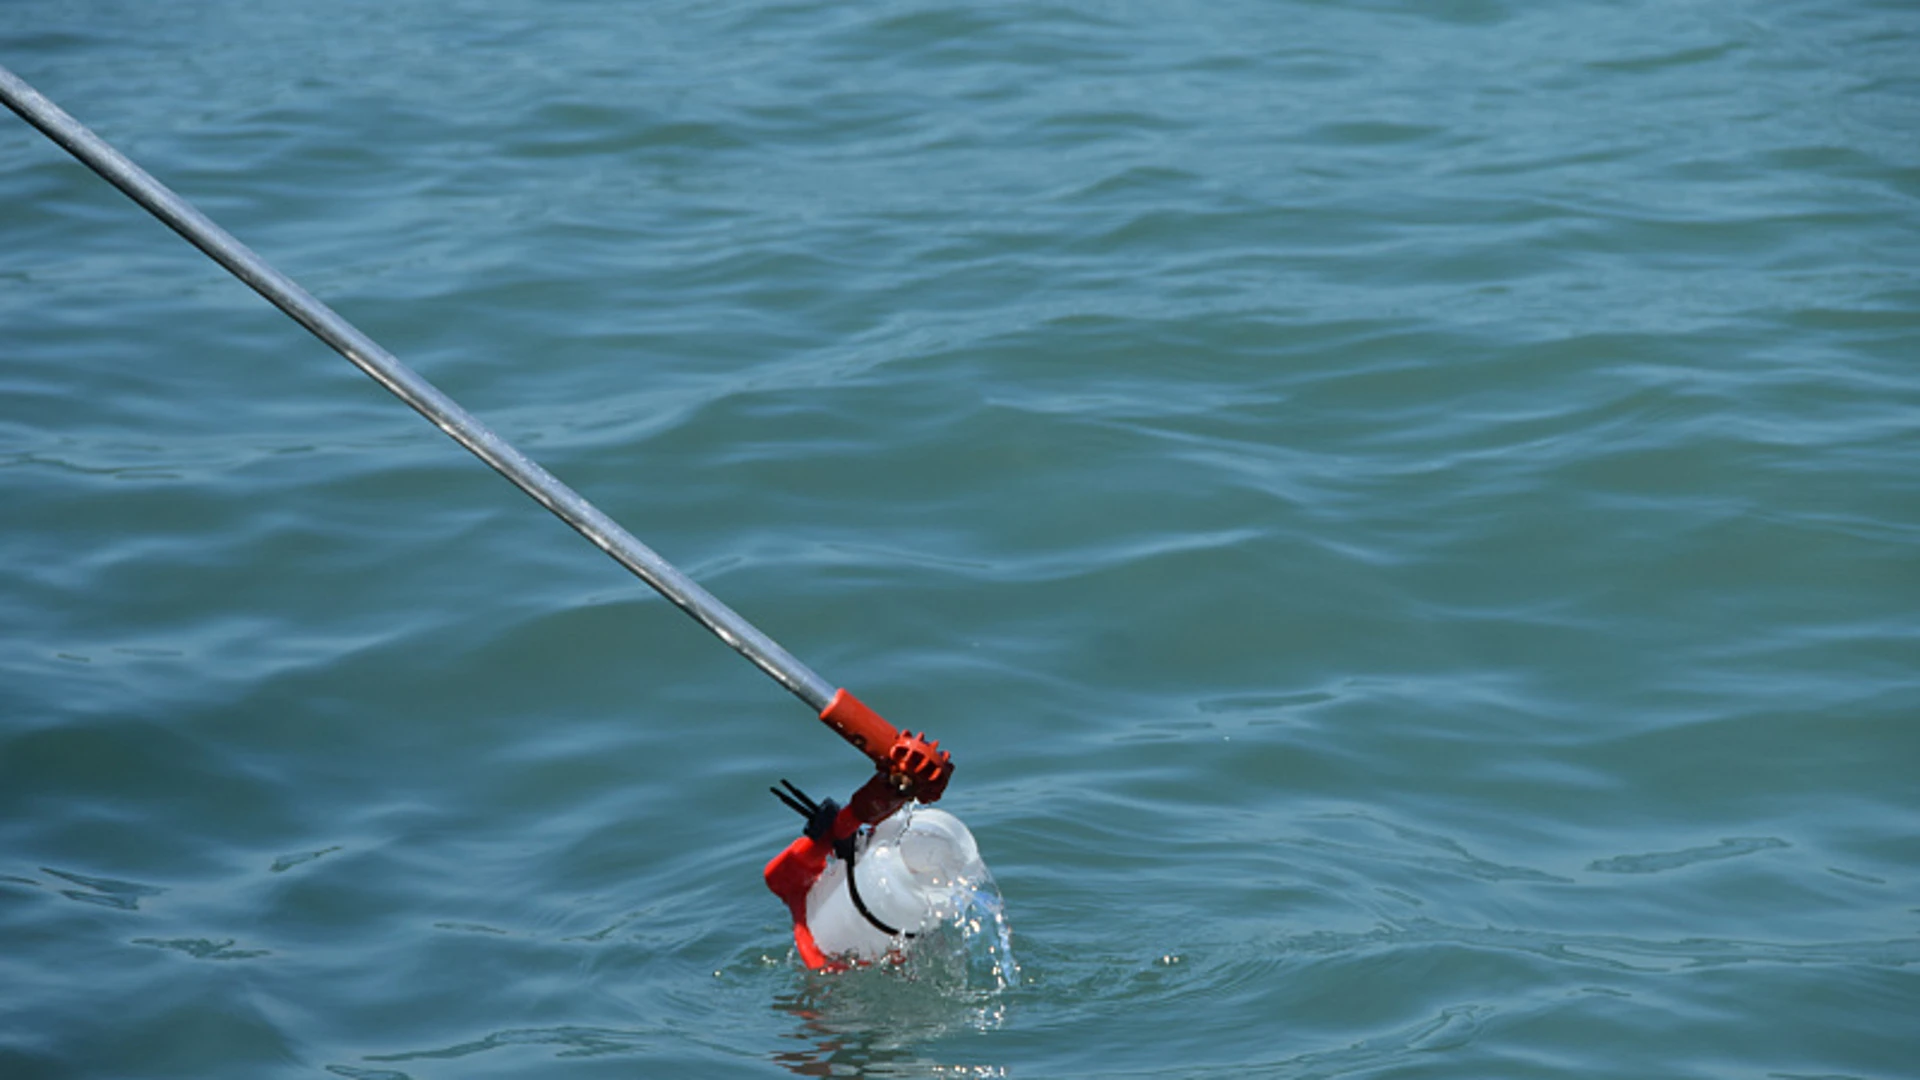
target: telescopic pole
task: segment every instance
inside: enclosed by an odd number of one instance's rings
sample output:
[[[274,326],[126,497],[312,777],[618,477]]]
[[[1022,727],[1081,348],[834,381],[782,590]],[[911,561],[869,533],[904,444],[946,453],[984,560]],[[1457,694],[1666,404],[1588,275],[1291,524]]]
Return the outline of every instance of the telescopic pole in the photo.
[[[948,756],[918,737],[904,735],[844,690],[835,688],[791,654],[391,354],[5,67],[0,65],[0,98],[9,108],[303,326],[729,645],[820,714],[823,720],[925,802],[938,797],[952,768]]]

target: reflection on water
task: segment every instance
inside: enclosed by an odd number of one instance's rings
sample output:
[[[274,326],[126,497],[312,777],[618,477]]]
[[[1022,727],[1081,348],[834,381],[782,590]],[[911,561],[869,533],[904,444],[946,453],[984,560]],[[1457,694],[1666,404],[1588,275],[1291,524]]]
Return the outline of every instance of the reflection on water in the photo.
[[[793,991],[775,996],[774,1005],[800,1022],[784,1037],[796,1045],[774,1052],[772,1060],[800,1076],[1005,1076],[1003,1065],[938,1061],[929,1045],[952,1035],[995,1029],[1006,1019],[1006,1003],[1001,994],[941,986],[921,977],[911,965],[862,969],[837,975],[807,974]]]

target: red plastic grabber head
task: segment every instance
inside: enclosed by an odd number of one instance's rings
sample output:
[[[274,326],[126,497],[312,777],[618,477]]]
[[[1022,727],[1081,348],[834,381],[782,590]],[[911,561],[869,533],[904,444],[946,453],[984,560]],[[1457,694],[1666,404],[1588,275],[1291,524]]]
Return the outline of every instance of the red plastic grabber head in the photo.
[[[933,803],[942,796],[952,773],[951,754],[940,750],[938,741],[928,741],[923,733],[915,734],[902,732],[888,751],[885,769],[896,786],[923,803]]]

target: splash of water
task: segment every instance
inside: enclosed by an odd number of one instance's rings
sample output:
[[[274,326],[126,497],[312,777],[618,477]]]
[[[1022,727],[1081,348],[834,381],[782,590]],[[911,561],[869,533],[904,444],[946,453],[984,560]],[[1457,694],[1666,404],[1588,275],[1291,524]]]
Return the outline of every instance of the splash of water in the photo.
[[[973,967],[972,954],[981,953],[996,979],[995,990],[1004,991],[1018,985],[1019,968],[1012,949],[1011,927],[1005,913],[1004,900],[989,877],[986,881],[969,887],[967,907],[959,923],[970,958],[969,969]]]
[[[1013,950],[1011,926],[1005,912],[1005,903],[990,874],[985,873],[956,882],[950,908],[942,912],[940,922],[910,942],[902,941],[906,975],[961,995],[997,996],[1019,985],[1020,969]]]

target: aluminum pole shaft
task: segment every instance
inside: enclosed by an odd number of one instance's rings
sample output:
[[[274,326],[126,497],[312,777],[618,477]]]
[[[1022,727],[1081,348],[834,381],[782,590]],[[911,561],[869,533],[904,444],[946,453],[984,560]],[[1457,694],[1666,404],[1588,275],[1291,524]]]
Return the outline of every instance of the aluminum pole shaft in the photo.
[[[833,698],[834,687],[557,478],[508,443],[447,396],[17,76],[0,65],[0,101],[302,325],[422,415],[817,711],[825,709]]]

